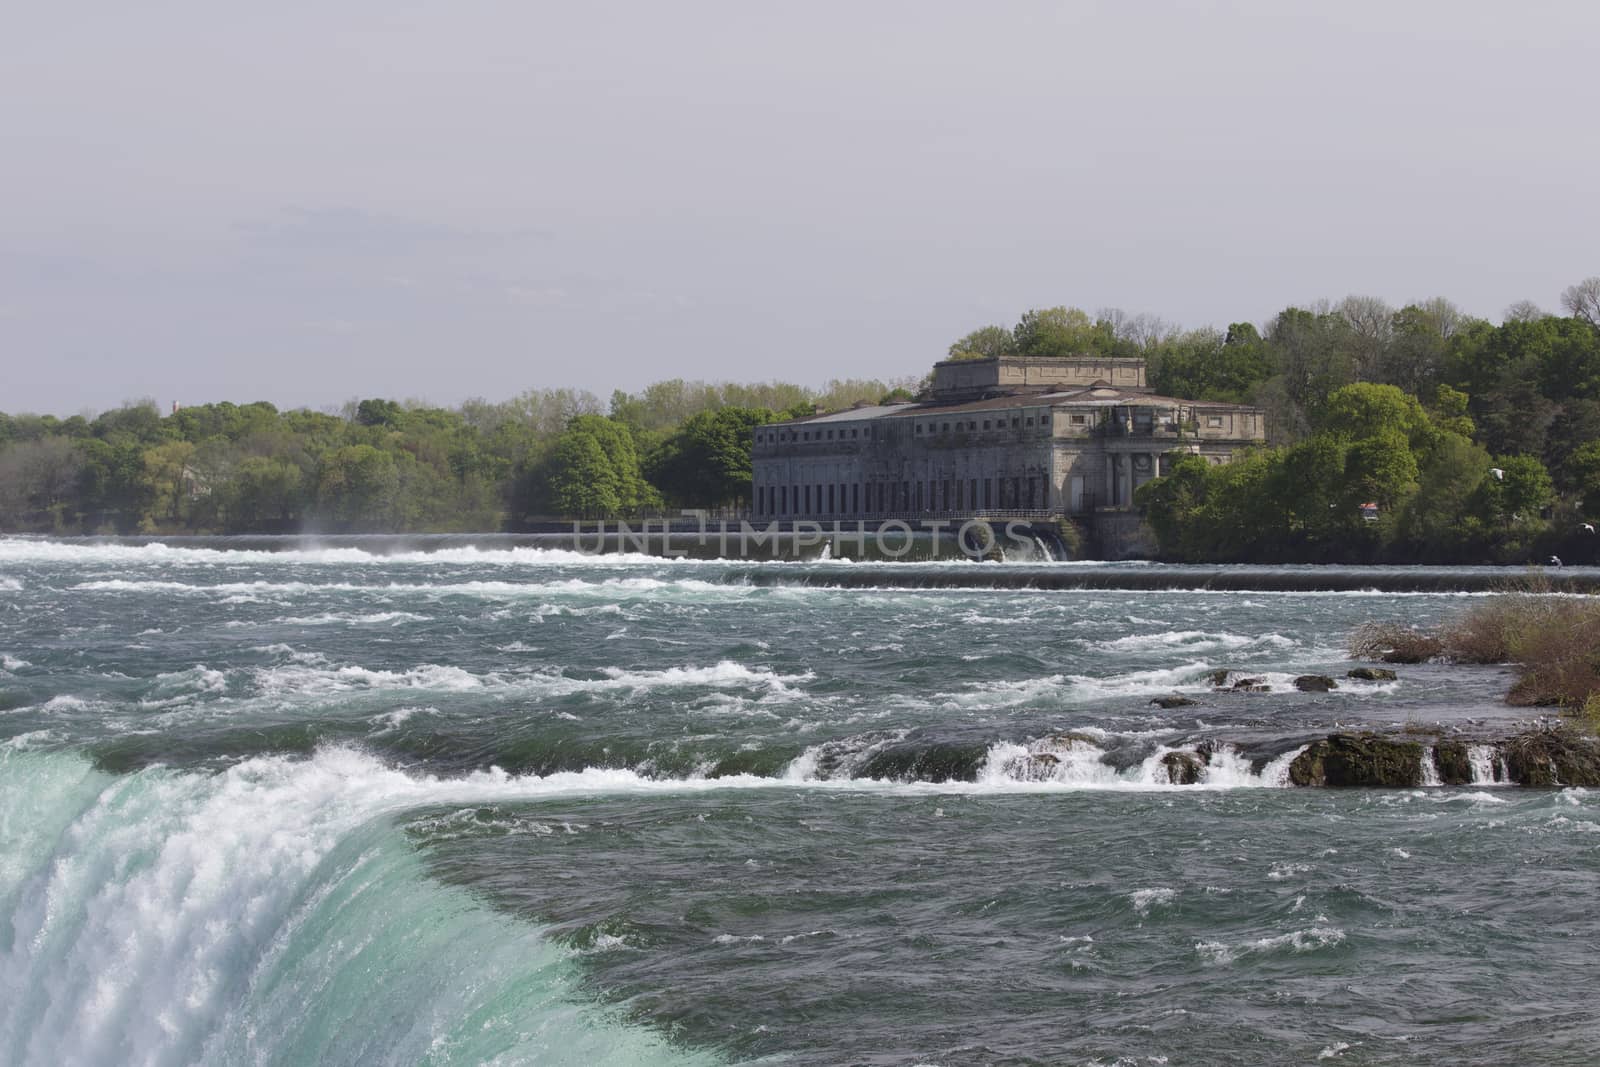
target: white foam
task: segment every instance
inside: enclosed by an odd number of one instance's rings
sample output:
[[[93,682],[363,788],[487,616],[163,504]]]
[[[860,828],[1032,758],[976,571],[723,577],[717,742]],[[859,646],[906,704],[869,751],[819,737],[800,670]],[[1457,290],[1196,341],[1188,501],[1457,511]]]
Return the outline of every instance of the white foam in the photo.
[[[1135,911],[1141,916],[1148,916],[1153,907],[1163,907],[1171,905],[1176,897],[1176,890],[1166,887],[1157,887],[1137,890],[1129,894],[1129,899]]]
[[[624,1039],[595,1020],[569,1020],[560,976],[548,970],[566,956],[540,944],[537,928],[499,918],[427,879],[409,850],[390,848],[386,815],[416,806],[541,795],[571,785],[488,773],[451,780],[407,776],[351,751],[327,750],[309,760],[256,757],[214,775],[151,769],[119,777],[100,774],[74,756],[0,753],[0,800],[9,811],[46,787],[57,822],[35,828],[34,820],[0,820],[0,855],[21,860],[0,866],[0,899],[7,902],[12,937],[0,953],[0,1044],[17,1062],[167,1064],[211,1062],[316,1062],[307,1042],[326,1041],[339,1061],[418,1062],[445,1048],[471,1063],[493,1058],[483,1048],[514,1049],[514,1058],[569,1063],[631,1061],[646,1049],[616,1047]],[[297,1025],[329,1001],[342,1004],[331,1029]],[[524,987],[518,998],[500,999],[483,991]],[[383,1011],[363,1014],[368,999]]]
[[[1484,744],[1474,744],[1467,747],[1467,755],[1472,774],[1471,784],[1482,786],[1510,785],[1509,775],[1503,773],[1503,763],[1495,746]]]
[[[1204,962],[1221,965],[1229,964],[1246,955],[1289,951],[1295,953],[1311,952],[1341,944],[1346,939],[1343,931],[1335,927],[1321,926],[1295,930],[1288,933],[1232,944],[1219,941],[1197,942],[1194,949]]]

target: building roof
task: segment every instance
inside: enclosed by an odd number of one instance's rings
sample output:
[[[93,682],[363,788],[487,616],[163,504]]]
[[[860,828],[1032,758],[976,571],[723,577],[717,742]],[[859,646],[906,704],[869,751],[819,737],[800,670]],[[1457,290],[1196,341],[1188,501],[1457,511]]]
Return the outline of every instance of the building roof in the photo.
[[[880,406],[865,406],[785,421],[781,424],[843,423],[898,416],[953,414],[1043,406],[1102,407],[1189,407],[1210,410],[1256,411],[1252,406],[1189,400],[1162,396],[1145,391],[1104,386],[1087,386],[1052,392],[1016,392],[979,400],[953,403],[919,402]]]

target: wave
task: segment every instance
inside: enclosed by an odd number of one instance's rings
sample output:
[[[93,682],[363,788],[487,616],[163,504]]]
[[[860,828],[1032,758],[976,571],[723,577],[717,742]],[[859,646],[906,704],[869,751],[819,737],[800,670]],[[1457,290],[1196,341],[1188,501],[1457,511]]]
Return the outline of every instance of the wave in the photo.
[[[488,774],[450,781],[410,777],[348,750],[324,752],[309,760],[253,758],[214,776],[154,769],[119,777],[101,774],[75,755],[0,752],[0,809],[29,816],[0,821],[0,908],[11,918],[0,948],[0,1060],[15,1063],[104,1063],[283,1062],[341,1064],[384,1062],[522,1063],[681,1062],[688,1058],[648,1031],[622,1025],[581,999],[571,954],[544,939],[537,927],[489,911],[463,892],[431,881],[407,840],[384,816],[413,806],[539,795],[550,787]]]
[[[101,579],[78,582],[72,586],[73,591],[145,594],[170,594],[205,597],[279,597],[323,593],[352,593],[378,596],[409,595],[439,597],[468,596],[486,599],[519,599],[557,595],[580,595],[613,598],[667,592],[744,596],[758,591],[753,586],[686,579],[666,580],[648,577],[589,580],[570,579],[550,582],[477,581],[448,583],[400,583],[366,584],[346,582],[267,581],[201,583],[159,579]]]
[[[177,546],[159,542],[139,544],[111,543],[73,543],[45,540],[0,538],[0,563],[23,563],[207,565],[275,564],[306,565],[436,565],[540,567],[576,565],[614,567],[715,562],[635,553],[593,553],[567,549],[527,546],[492,548],[469,546],[387,552],[368,548],[341,546],[286,546],[279,550]]]
[[[1196,952],[1204,962],[1216,965],[1230,964],[1246,956],[1286,952],[1305,953],[1338,946],[1344,942],[1346,936],[1343,930],[1329,926],[1316,926],[1230,945],[1219,941],[1203,941],[1195,945]]]

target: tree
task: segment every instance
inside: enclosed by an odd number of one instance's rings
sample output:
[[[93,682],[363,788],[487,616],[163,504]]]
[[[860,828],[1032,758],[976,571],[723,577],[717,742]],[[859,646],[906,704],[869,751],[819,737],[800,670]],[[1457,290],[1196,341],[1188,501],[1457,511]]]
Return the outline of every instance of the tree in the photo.
[[[153,517],[175,528],[181,523],[184,505],[191,492],[193,475],[189,465],[197,446],[187,441],[175,440],[146,449],[144,453],[145,471],[153,492],[151,507]]]
[[[1548,471],[1538,459],[1532,456],[1517,455],[1497,457],[1494,461],[1494,467],[1502,472],[1499,476],[1485,480],[1484,485],[1493,487],[1493,497],[1499,517],[1504,521],[1535,519],[1554,499],[1554,487]]]
[[[1395,313],[1386,302],[1376,297],[1351,295],[1342,300],[1335,310],[1348,325],[1348,341],[1353,373],[1358,380],[1371,381],[1378,376],[1387,362],[1393,333],[1393,321]]]
[[[717,506],[747,502],[751,496],[752,469],[751,453],[755,428],[774,420],[775,414],[763,409],[725,408],[718,411],[702,413],[689,420],[670,440],[651,464],[651,479],[664,495],[685,506]]]
[[[617,515],[623,507],[618,475],[598,439],[592,433],[576,429],[563,434],[553,453],[549,478],[551,504],[560,514],[584,518],[604,518]]]
[[[224,506],[231,529],[254,532],[283,532],[293,529],[298,522],[302,506],[302,473],[299,467],[285,460],[262,456],[250,456],[241,461],[225,488]]]
[[[1573,451],[1566,465],[1566,477],[1576,492],[1584,515],[1592,518],[1600,516],[1600,440],[1595,440]]]
[[[1600,276],[1593,276],[1586,279],[1566,289],[1561,296],[1562,305],[1573,317],[1587,323],[1591,328],[1600,329]]]
[[[984,359],[1014,354],[1017,350],[1017,344],[1012,332],[1001,326],[986,326],[972,332],[955,342],[949,347],[948,354],[950,359]]]
[[[1431,422],[1417,399],[1394,386],[1368,383],[1354,383],[1332,392],[1319,413],[1318,424],[1327,432],[1342,434],[1351,439],[1371,438],[1387,432],[1397,432],[1414,447],[1424,446],[1432,432]]]
[[[318,516],[338,528],[388,531],[400,528],[399,471],[394,457],[369,444],[356,444],[340,448],[323,457],[317,477],[316,494]]]
[[[1405,435],[1396,429],[1384,429],[1351,445],[1347,453],[1344,480],[1349,492],[1346,506],[1357,506],[1369,502],[1378,504],[1383,511],[1390,511],[1410,497],[1418,488],[1419,467],[1416,457]]]
[[[83,460],[72,440],[63,436],[49,436],[34,440],[21,440],[0,450],[0,529],[21,530],[53,530],[63,527]]]
[[[1073,356],[1097,351],[1107,347],[1106,342],[1111,339],[1109,328],[1099,328],[1082,309],[1059,306],[1050,308],[1031,310],[1025,313],[1013,331],[1017,353],[1028,356]]]
[[[1235,323],[1223,334],[1208,328],[1189,331],[1168,339],[1149,352],[1149,379],[1154,388],[1164,395],[1193,399],[1236,403],[1246,401],[1257,387],[1271,377],[1274,371],[1271,354],[1253,326],[1247,323]]]

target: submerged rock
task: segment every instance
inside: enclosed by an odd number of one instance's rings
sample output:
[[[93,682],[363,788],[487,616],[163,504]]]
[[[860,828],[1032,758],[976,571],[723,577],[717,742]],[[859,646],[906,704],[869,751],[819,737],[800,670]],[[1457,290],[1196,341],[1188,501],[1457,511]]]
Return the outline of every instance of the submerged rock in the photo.
[[[1297,689],[1303,692],[1324,692],[1337,688],[1337,683],[1331,677],[1322,675],[1304,675],[1294,679],[1294,684]]]
[[[1202,771],[1202,761],[1194,754],[1175,750],[1164,755],[1160,761],[1167,772],[1170,782],[1176,785],[1193,785],[1199,782]]]
[[[1369,733],[1359,734],[1334,734],[1312,743],[1289,766],[1290,783],[1298,786],[1367,787],[1403,788],[1421,786],[1423,779],[1421,763],[1424,747],[1416,741],[1401,741]]]
[[[1351,679],[1370,681],[1397,681],[1397,673],[1389,668],[1358,667],[1347,671],[1347,677]]]
[[[1198,702],[1190,698],[1179,695],[1173,695],[1154,698],[1149,702],[1164,709],[1170,709],[1196,705]]]
[[[1594,738],[1580,735],[1568,730],[1533,730],[1513,737],[1500,748],[1509,779],[1521,785],[1538,787],[1573,786],[1593,787],[1600,786],[1600,743]]]

